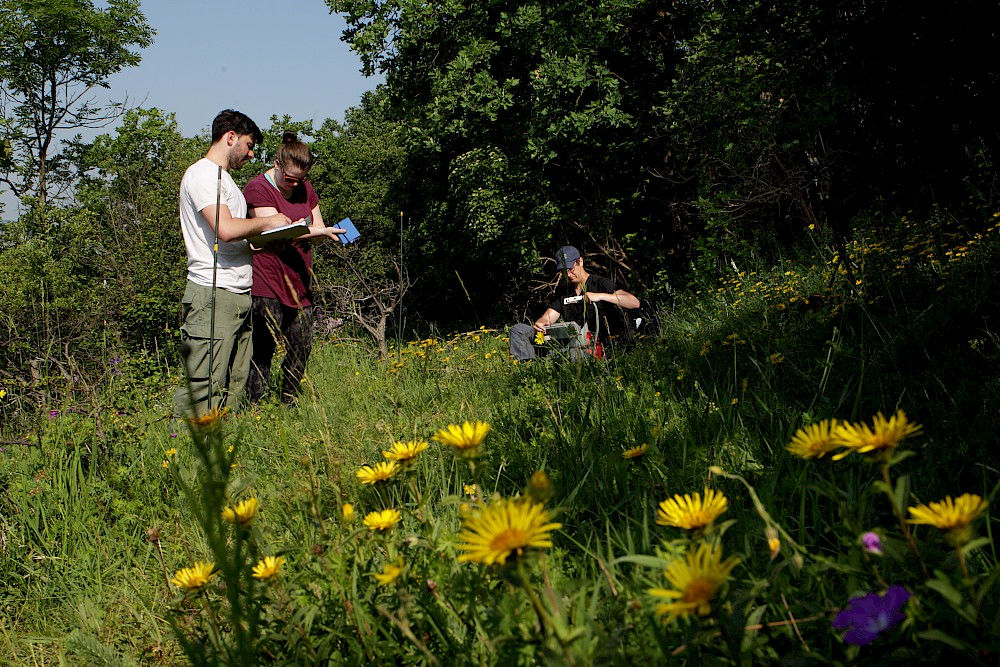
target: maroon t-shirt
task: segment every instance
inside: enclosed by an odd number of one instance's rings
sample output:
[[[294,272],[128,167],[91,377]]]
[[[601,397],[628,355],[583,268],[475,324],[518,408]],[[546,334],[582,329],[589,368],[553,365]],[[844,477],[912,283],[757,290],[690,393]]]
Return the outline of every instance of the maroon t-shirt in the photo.
[[[291,307],[312,305],[311,277],[312,257],[310,241],[276,241],[265,246],[263,251],[255,253],[253,257],[253,281],[251,295],[278,299],[283,305]],[[318,197],[310,183],[305,180],[294,188],[290,199],[286,200],[278,189],[267,180],[263,173],[252,179],[243,190],[249,208],[260,207],[271,207],[284,214],[294,222],[310,215],[318,203]],[[286,278],[291,285],[293,291],[289,290]]]

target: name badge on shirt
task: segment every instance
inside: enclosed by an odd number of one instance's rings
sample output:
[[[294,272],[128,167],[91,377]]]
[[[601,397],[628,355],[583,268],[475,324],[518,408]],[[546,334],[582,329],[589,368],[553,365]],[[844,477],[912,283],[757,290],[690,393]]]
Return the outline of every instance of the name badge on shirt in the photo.
[[[563,300],[563,304],[566,305],[577,303],[583,300],[583,295],[574,295],[576,296],[565,297]]]

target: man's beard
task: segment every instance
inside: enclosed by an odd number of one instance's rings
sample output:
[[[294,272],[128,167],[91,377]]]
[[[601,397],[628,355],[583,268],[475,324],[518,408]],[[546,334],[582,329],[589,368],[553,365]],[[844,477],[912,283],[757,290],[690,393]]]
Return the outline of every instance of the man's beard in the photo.
[[[239,146],[230,149],[227,156],[228,165],[230,170],[238,169],[240,167],[247,161],[247,156],[245,152],[241,157]]]

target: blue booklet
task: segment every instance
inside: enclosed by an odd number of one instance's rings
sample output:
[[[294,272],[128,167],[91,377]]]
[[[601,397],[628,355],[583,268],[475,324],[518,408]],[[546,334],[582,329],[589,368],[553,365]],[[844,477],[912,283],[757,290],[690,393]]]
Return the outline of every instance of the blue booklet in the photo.
[[[345,233],[340,235],[341,242],[344,246],[357,240],[361,235],[353,223],[350,218],[344,218],[335,226],[345,229]]]

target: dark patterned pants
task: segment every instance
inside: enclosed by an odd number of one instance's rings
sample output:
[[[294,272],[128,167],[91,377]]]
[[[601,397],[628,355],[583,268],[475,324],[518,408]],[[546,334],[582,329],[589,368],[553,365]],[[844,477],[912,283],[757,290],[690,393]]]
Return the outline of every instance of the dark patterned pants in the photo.
[[[314,313],[313,307],[296,308],[285,306],[275,299],[254,296],[252,306],[253,336],[253,353],[247,388],[248,398],[254,403],[259,402],[266,392],[270,375],[271,363],[278,341],[283,343],[286,354],[282,363],[282,402],[293,403],[298,393],[312,345]]]

